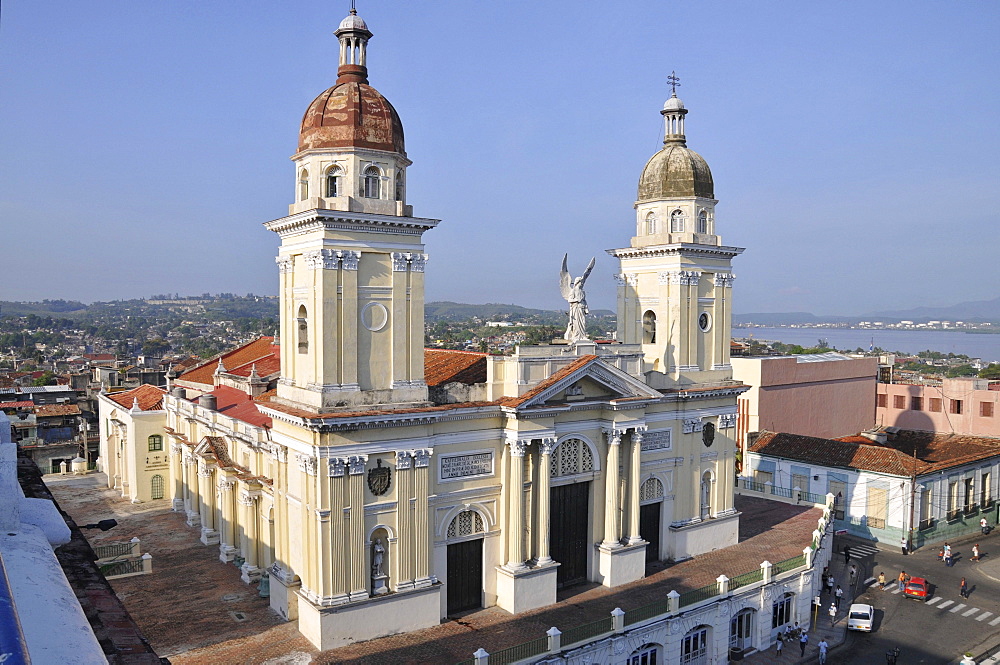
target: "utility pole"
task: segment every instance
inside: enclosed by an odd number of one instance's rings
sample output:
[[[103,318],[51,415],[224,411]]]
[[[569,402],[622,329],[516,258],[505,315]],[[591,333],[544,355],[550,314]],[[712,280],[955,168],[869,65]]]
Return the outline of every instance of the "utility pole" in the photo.
[[[914,443],[913,458],[913,462],[910,487],[910,504],[909,527],[907,539],[907,552],[912,554],[913,548],[913,525],[915,509],[915,482],[917,462],[916,447]]]

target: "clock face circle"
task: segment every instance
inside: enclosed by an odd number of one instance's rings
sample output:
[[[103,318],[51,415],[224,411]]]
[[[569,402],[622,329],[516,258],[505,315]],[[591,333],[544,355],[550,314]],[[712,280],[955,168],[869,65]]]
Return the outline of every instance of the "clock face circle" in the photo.
[[[711,328],[712,324],[712,320],[711,315],[707,312],[702,312],[699,317],[698,322],[699,327],[702,332],[708,332]]]

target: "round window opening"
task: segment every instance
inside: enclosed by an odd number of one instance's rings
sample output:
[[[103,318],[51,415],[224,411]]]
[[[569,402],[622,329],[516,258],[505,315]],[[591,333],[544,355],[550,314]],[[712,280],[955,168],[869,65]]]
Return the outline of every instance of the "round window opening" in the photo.
[[[703,332],[707,332],[711,329],[712,323],[712,319],[709,313],[704,312],[700,314],[698,321],[700,330]]]
[[[370,331],[375,332],[382,330],[387,325],[389,316],[388,311],[385,306],[377,302],[369,302],[363,308],[360,316],[362,325]]]

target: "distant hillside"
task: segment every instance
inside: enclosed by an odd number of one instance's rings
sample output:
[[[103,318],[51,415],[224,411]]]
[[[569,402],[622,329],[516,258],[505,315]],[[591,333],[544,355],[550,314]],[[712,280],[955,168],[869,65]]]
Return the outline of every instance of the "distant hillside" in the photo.
[[[865,314],[864,319],[876,318],[894,320],[911,320],[917,322],[925,322],[931,320],[940,320],[978,322],[1000,322],[1000,297],[992,300],[965,302],[949,306],[939,307],[919,307],[907,310],[882,311]]]
[[[77,315],[86,313],[87,305],[77,301],[55,300],[45,300],[38,302],[0,301],[0,316],[25,316],[32,314],[39,316],[47,316],[55,318],[73,318]]]
[[[511,304],[488,303],[479,305],[439,301],[425,303],[425,318],[427,322],[446,321],[465,321],[476,317],[483,321],[492,320],[517,321],[541,325],[564,325],[567,317],[566,311],[534,309]],[[614,311],[606,310],[592,310],[590,316],[595,318],[602,317],[615,317]]]

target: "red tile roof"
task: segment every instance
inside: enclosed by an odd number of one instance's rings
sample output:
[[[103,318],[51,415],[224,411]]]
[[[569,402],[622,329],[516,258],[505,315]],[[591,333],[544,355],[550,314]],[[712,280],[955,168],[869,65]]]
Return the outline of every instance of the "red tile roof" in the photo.
[[[852,436],[839,439],[827,439],[792,434],[763,431],[748,449],[752,452],[821,465],[872,471],[903,476],[926,474],[1000,455],[1000,439],[950,434],[938,434],[927,432],[901,431],[885,443],[877,443],[861,436]]]
[[[147,384],[143,384],[134,389],[126,391],[114,393],[107,395],[108,399],[127,409],[131,409],[135,400],[138,400],[139,408],[144,411],[157,410],[162,410],[163,406],[163,396],[167,393],[158,387]]]
[[[272,360],[277,367],[278,360],[279,346],[273,343],[273,337],[261,337],[233,350],[217,355],[194,368],[180,375],[177,380],[210,386],[214,385],[214,373],[221,357],[226,372],[231,373],[245,372],[244,376],[249,375],[250,368],[254,363],[258,363],[258,375],[267,376],[260,370],[260,365],[266,360]]]
[[[451,350],[433,349],[424,349],[424,366],[425,380],[428,386],[437,386],[455,382],[467,384],[485,383],[487,376],[487,360],[488,354],[484,353]]]
[[[210,393],[216,397],[217,411],[222,414],[258,427],[271,427],[271,418],[261,413],[249,395],[238,389],[226,386],[218,386]]]
[[[4,402],[0,402],[0,409],[13,409],[34,408],[34,403],[30,400],[28,401],[20,401]]]
[[[49,404],[45,405],[39,405],[35,407],[35,413],[36,417],[51,417],[71,415],[80,415],[80,408],[75,404]]]

